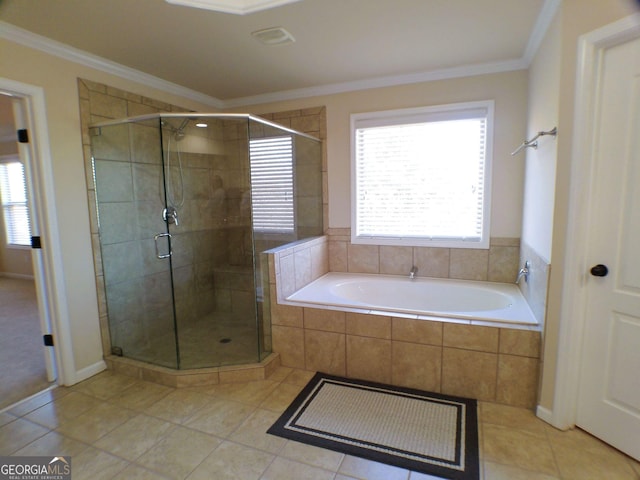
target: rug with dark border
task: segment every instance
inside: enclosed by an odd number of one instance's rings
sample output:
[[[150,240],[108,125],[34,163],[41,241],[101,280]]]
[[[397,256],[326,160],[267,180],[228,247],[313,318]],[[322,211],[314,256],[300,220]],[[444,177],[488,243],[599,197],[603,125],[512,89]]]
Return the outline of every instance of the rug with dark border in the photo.
[[[300,442],[427,474],[455,480],[479,480],[479,466],[477,414],[477,400],[469,399],[317,373],[267,433]]]

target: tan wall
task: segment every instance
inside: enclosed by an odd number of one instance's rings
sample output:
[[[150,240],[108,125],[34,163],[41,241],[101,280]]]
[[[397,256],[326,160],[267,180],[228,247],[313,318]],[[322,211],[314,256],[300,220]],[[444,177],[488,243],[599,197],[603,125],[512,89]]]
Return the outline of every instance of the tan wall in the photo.
[[[492,213],[491,237],[504,237],[519,238],[521,232],[524,159],[514,160],[509,153],[522,142],[526,127],[527,71],[511,72],[366,90],[244,107],[252,113],[268,112],[325,105],[327,110],[327,148],[328,174],[329,228],[350,228],[350,114],[364,112],[492,99],[495,99],[495,118]]]
[[[93,269],[87,195],[84,171],[77,82],[78,77],[105,83],[138,94],[201,111],[213,111],[212,107],[205,105],[75,63],[2,39],[0,43],[0,76],[19,82],[40,87],[44,90],[55,193],[55,200],[63,269],[62,276],[64,280],[76,371],[89,367],[102,360],[94,267]]]
[[[570,318],[561,318],[565,256],[571,254],[572,246],[566,244],[572,151],[576,79],[578,37],[636,12],[637,8],[631,0],[564,0],[559,13],[561,65],[559,87],[558,129],[560,133],[557,140],[557,161],[553,218],[553,237],[551,247],[551,263],[553,267],[550,274],[546,325],[543,357],[544,361],[539,405],[552,411],[555,386],[558,340],[558,334],[561,322],[570,322]],[[545,81],[541,76],[540,81]]]

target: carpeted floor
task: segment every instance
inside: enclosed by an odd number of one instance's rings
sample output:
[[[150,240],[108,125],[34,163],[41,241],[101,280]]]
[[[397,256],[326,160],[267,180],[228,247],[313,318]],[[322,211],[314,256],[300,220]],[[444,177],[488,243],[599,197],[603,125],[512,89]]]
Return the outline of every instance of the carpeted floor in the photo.
[[[36,393],[51,386],[47,380],[42,341],[34,282],[30,280],[26,280],[0,277],[0,410],[20,400]]]

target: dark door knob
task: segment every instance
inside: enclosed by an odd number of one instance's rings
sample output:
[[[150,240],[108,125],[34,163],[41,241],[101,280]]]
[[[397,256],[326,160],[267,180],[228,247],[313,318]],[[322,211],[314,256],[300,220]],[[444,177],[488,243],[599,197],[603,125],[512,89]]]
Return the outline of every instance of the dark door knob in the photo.
[[[607,275],[608,273],[608,269],[606,265],[598,264],[591,268],[590,273],[594,276],[603,277]]]

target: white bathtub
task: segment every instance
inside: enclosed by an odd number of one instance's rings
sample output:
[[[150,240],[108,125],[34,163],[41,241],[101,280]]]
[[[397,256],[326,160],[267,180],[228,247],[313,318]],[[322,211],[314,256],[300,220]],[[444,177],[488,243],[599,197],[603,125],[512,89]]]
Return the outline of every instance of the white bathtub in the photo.
[[[539,325],[517,285],[513,284],[419,277],[411,279],[406,276],[342,273],[330,272],[287,297],[280,303],[317,308],[324,308],[371,313],[384,312],[413,316],[417,318],[465,321],[469,323],[488,323],[518,325],[531,327]]]

